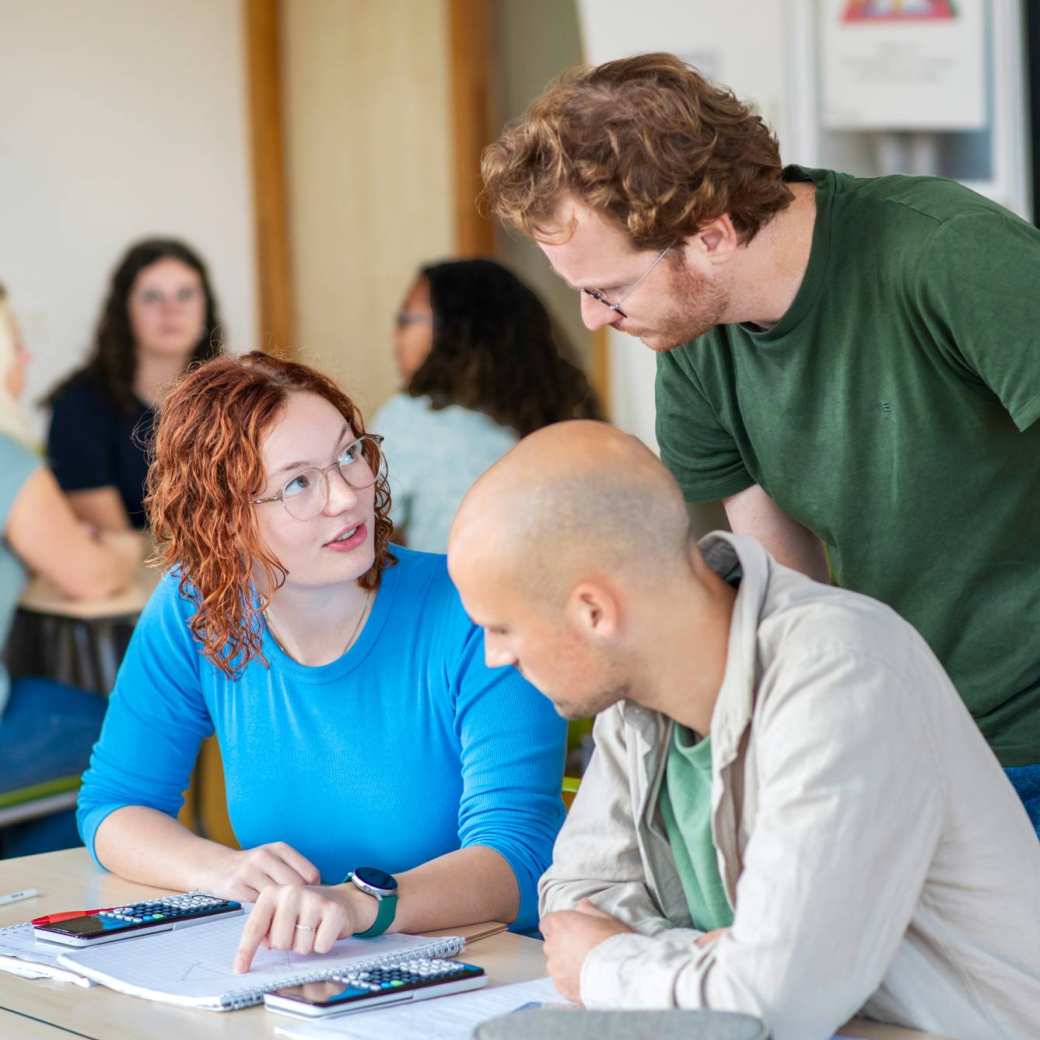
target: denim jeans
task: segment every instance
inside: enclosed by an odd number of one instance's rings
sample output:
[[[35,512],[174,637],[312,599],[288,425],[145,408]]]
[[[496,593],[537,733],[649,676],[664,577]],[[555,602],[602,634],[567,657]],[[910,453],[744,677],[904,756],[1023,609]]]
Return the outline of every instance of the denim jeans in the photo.
[[[1005,772],[1022,801],[1035,830],[1040,838],[1040,764],[1006,768]]]
[[[0,793],[73,774],[80,774],[86,769],[93,745],[99,734],[107,703],[105,698],[50,679],[22,678],[12,682],[9,700],[0,722]],[[79,845],[73,809],[43,818],[13,825],[0,832],[0,856],[26,855]]]

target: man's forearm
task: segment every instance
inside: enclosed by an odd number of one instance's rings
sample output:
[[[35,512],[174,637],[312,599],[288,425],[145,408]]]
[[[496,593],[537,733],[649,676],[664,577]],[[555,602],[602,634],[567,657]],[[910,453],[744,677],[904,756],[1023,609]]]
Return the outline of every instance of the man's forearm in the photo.
[[[539,885],[539,903],[541,916],[558,911],[575,909],[582,900],[588,899],[600,910],[618,919],[639,933],[650,936],[661,934],[676,927],[662,915],[643,882],[614,882],[596,879],[564,879],[552,876],[552,867]],[[689,933],[691,943],[702,933],[689,929],[681,928],[675,930]]]
[[[817,536],[783,511],[761,487],[755,485],[725,499],[724,506],[733,533],[755,537],[780,564],[799,571],[820,583],[830,584],[830,571],[824,546]]]

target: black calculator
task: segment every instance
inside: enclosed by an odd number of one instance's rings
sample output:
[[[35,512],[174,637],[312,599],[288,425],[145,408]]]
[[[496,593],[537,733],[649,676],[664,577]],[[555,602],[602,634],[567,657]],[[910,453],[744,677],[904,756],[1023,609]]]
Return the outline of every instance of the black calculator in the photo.
[[[265,995],[265,1005],[269,1010],[294,1016],[315,1017],[341,1015],[383,1006],[401,1004],[482,987],[488,981],[482,968],[455,960],[422,958],[376,968],[344,973],[333,978],[275,990]]]
[[[139,936],[153,932],[173,930],[244,913],[241,903],[195,892],[122,906],[95,910],[76,915],[56,914],[33,920],[35,939],[79,947]]]

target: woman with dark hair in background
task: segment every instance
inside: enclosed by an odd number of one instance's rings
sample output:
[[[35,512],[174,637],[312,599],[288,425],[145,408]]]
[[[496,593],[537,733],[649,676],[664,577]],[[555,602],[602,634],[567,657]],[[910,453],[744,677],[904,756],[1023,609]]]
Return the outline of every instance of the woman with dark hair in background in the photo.
[[[203,261],[191,248],[178,240],[155,238],[133,244],[116,268],[96,330],[93,353],[87,362],[47,396],[54,412],[47,442],[50,462],[78,517],[102,530],[145,526],[142,502],[148,461],[146,443],[154,417],[154,409],[168,387],[191,362],[206,360],[220,353],[222,336],[218,308]]]
[[[594,394],[584,373],[561,355],[559,339],[549,314],[538,296],[510,271],[491,259],[445,261],[422,267],[407,293],[396,318],[395,359],[405,387],[377,413],[372,427],[386,437],[385,450],[391,465],[394,529],[412,549],[445,552],[448,532],[461,498],[474,480],[525,435],[551,423],[574,418],[601,418]]]

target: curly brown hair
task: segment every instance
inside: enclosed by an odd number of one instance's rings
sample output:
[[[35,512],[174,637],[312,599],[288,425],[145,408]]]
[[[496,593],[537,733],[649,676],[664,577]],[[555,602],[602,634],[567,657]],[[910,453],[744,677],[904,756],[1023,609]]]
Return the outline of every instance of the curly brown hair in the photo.
[[[554,238],[569,231],[553,224],[562,195],[570,193],[621,225],[637,249],[658,250],[694,234],[703,224],[728,213],[743,242],[750,241],[765,223],[794,199],[783,179],[777,139],[762,119],[728,90],[708,82],[692,67],[669,53],[654,53],[610,62],[596,67],[579,67],[562,74],[482,155],[483,205],[504,222],[535,238]]]
[[[429,396],[434,411],[455,405],[484,413],[500,425],[514,429],[521,437],[549,424],[571,418],[602,418],[597,398],[584,372],[564,356],[562,339],[541,299],[511,271],[489,258],[444,261],[422,267],[418,275],[429,283],[433,323],[433,341],[430,353],[408,382],[405,392],[414,397]]]
[[[180,592],[197,606],[189,627],[206,657],[232,679],[255,657],[264,661],[259,617],[272,598],[254,588],[253,567],[259,563],[265,573],[269,590],[280,588],[289,572],[262,543],[252,502],[266,483],[259,443],[292,392],[308,392],[324,398],[340,412],[358,436],[366,433],[360,409],[328,378],[312,368],[255,351],[240,357],[222,356],[201,364],[182,377],[166,398],[157,417],[153,460],[148,471],[146,505],[159,564],[180,569]],[[378,589],[382,572],[396,561],[387,549],[392,532],[389,489],[377,444],[365,441],[366,460],[379,476],[375,488],[375,561],[357,583],[367,590]]]

